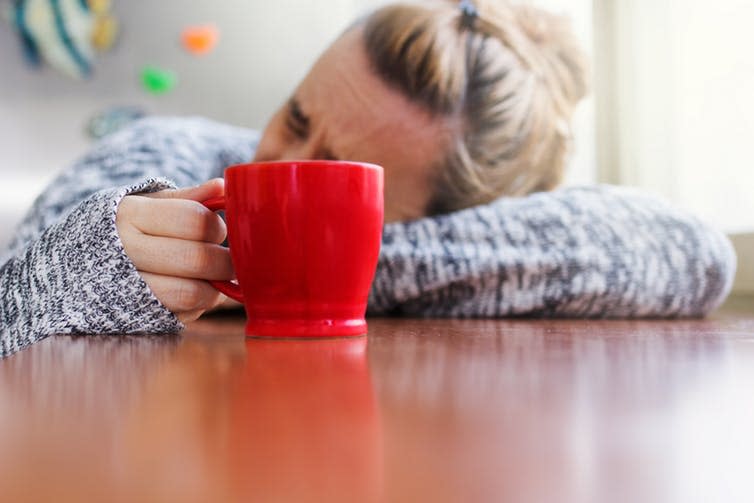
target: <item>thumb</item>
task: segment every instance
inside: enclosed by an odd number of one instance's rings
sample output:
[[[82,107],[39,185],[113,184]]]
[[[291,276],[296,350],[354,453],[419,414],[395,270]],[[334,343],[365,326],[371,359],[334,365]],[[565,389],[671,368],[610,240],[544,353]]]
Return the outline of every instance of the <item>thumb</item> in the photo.
[[[211,198],[222,196],[224,195],[224,180],[221,178],[214,178],[198,186],[171,190],[165,190],[144,195],[152,198],[171,199],[183,199],[201,202]]]

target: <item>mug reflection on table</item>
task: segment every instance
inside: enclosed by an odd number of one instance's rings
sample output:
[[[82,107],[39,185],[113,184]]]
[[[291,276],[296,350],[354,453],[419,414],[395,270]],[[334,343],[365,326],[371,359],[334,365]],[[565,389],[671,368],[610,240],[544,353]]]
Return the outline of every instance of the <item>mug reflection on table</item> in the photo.
[[[383,459],[380,422],[366,355],[367,337],[304,340],[246,339],[247,362],[233,380],[228,447],[232,486],[237,494],[252,495],[261,501],[380,501]]]

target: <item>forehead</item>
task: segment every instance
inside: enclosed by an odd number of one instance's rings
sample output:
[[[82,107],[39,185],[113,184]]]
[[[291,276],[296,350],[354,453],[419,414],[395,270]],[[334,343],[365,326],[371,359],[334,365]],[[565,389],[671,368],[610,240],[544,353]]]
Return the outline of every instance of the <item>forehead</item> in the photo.
[[[433,116],[418,104],[413,102],[401,92],[383,81],[372,69],[363,44],[361,28],[354,28],[344,34],[330,46],[315,64],[298,89],[297,95],[305,111],[311,118],[314,128],[319,128],[335,153],[341,157],[348,156],[353,159],[377,162],[391,162],[400,157],[404,163],[422,164],[433,163],[449,138],[448,119]]]

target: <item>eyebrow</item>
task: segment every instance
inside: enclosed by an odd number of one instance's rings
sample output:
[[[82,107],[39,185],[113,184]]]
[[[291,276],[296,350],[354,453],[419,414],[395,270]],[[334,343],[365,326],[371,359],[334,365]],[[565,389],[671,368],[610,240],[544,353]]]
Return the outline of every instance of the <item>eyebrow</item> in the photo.
[[[288,105],[290,117],[303,129],[308,130],[310,123],[310,119],[302,110],[299,100],[294,96],[288,100]],[[322,154],[321,158],[328,160],[340,160],[328,147]]]

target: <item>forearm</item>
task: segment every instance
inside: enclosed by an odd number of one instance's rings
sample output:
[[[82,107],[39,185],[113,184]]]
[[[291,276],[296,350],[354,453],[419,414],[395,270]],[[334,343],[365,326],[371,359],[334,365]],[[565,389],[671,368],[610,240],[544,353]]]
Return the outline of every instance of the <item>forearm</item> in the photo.
[[[628,190],[606,186],[544,193],[517,199],[501,199],[491,204],[447,216],[387,226],[378,271],[369,304],[372,313],[395,312],[416,315],[453,316],[654,317],[702,316],[719,305],[729,292],[736,261],[727,238],[692,217],[650,197]]]
[[[133,333],[140,332],[161,333],[178,331],[182,326],[173,314],[162,306],[143,281],[123,250],[115,225],[115,213],[118,202],[127,193],[159,190],[171,186],[164,181],[148,180],[131,187],[98,192],[82,202],[63,219],[52,225],[20,252],[0,266],[0,357],[6,356],[34,342],[53,334],[92,333]]]
[[[176,317],[157,299],[124,251],[115,223],[116,210],[121,198],[127,194],[200,184],[210,178],[220,176],[225,166],[248,161],[252,156],[258,136],[255,132],[196,118],[151,118],[136,123],[99,143],[79,161],[62,172],[40,196],[17,230],[9,249],[0,254],[0,355],[4,356],[48,335],[60,333],[96,333],[171,332],[183,327]]]

